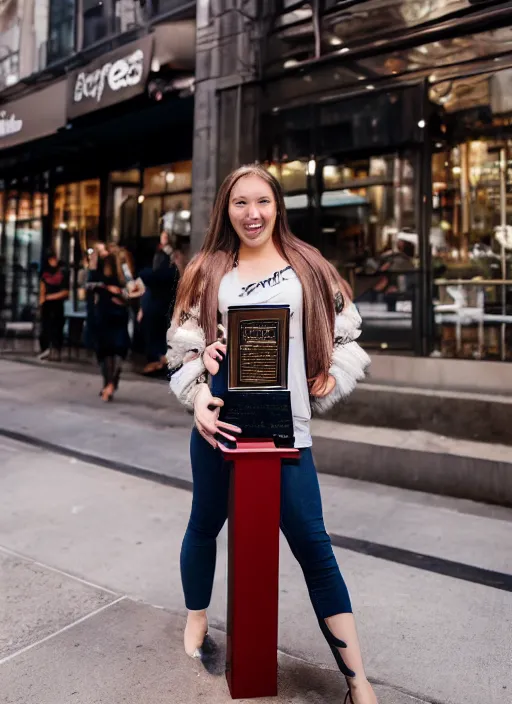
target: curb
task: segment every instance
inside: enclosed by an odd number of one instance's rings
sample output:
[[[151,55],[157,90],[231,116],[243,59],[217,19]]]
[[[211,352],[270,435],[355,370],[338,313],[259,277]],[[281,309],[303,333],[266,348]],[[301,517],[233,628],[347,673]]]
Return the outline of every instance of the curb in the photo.
[[[434,494],[512,507],[512,447],[509,461],[492,460],[440,452],[389,446],[314,436],[314,456],[319,472]]]

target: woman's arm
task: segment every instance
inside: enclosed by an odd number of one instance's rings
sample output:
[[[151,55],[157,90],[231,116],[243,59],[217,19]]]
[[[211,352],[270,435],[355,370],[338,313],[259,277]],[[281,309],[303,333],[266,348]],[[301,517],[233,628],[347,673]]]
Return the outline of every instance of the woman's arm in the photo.
[[[169,371],[170,387],[178,400],[190,410],[194,408],[195,398],[200,389],[201,385],[207,383],[207,375],[203,360],[203,355],[206,345],[204,333],[198,322],[199,308],[194,308],[179,321],[172,324],[167,333],[167,359]]]
[[[319,413],[324,413],[340,401],[348,397],[356,387],[357,383],[365,378],[366,372],[370,364],[370,359],[368,355],[356,341],[361,333],[361,318],[354,302],[344,306],[342,294],[338,292],[335,297],[335,308],[336,312],[334,348],[329,373],[335,380],[334,388],[323,397],[313,397],[312,408]]]
[[[45,299],[47,301],[52,301],[67,300],[69,297],[69,290],[66,289],[59,292],[52,294],[48,294]]]
[[[41,307],[44,303],[46,299],[46,286],[44,282],[40,280],[39,299],[39,304]]]

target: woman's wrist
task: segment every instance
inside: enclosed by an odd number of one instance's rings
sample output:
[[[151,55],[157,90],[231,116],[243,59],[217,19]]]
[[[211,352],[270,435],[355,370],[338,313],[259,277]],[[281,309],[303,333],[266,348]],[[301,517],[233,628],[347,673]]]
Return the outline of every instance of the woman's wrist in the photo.
[[[193,406],[195,407],[195,403],[200,395],[208,393],[211,397],[211,393],[208,384],[207,384],[205,375],[203,373],[197,380],[191,391],[191,401]],[[204,376],[204,380],[202,382],[201,380]]]

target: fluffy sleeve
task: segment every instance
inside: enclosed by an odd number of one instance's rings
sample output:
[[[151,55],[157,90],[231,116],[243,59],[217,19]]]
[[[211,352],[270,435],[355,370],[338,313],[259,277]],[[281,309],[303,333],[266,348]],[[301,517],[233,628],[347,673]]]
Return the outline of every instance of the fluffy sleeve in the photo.
[[[204,332],[198,322],[199,310],[196,308],[181,316],[179,321],[172,324],[167,333],[167,361],[169,372],[170,388],[180,402],[189,410],[193,409],[195,397],[202,383],[206,383],[207,377],[203,361],[203,354],[206,346]]]
[[[335,334],[333,354],[329,372],[336,380],[335,388],[326,397],[316,397],[312,399],[312,409],[319,413],[324,413],[340,401],[348,397],[356,387],[358,381],[363,380],[370,363],[370,359],[368,355],[356,341],[361,333],[361,318],[354,302],[345,307],[340,293],[336,295],[335,302],[336,311],[335,324]]]

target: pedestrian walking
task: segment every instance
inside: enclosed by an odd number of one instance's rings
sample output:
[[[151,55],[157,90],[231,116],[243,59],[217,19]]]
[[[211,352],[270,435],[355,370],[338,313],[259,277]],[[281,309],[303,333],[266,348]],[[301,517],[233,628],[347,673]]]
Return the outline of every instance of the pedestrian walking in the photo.
[[[112,401],[119,384],[123,362],[126,358],[130,345],[128,330],[129,315],[128,310],[128,299],[125,290],[128,276],[133,278],[133,267],[127,253],[115,245],[110,245],[106,250],[102,250],[99,257],[92,255],[90,265],[89,279],[87,287],[94,292],[94,341],[97,359],[102,373],[103,385],[100,395],[104,402]]]
[[[195,425],[191,437],[191,457],[193,480],[192,511],[181,549],[181,574],[188,616],[184,636],[185,653],[193,657],[201,657],[208,629],[206,610],[210,603],[216,559],[216,539],[227,517],[230,470],[218,448],[217,437],[234,440],[239,429],[219,420],[220,396],[226,389],[225,344],[217,335],[219,318],[226,330],[228,307],[235,305],[290,305],[289,381],[296,447],[300,449],[299,461],[285,461],[282,476],[281,528],[302,568],[318,623],[348,684],[346,699],[354,704],[376,704],[376,697],[366,677],[348,590],[339,569],[324,525],[319,485],[311,451],[312,440],[310,430],[311,406],[322,413],[349,394],[363,377],[370,359],[357,343],[361,319],[350,298],[349,287],[318,250],[295,237],[289,229],[282,190],[276,179],[260,166],[245,166],[228,175],[217,196],[208,232],[202,248],[189,265],[179,285],[173,322],[168,334],[171,388],[181,402],[194,411]]]
[[[41,360],[49,358],[60,361],[63,342],[63,332],[65,320],[64,313],[64,303],[69,297],[69,274],[60,264],[56,254],[53,250],[49,250],[46,255],[40,279],[40,291],[39,295],[41,331],[39,340],[41,352],[39,356]]]

